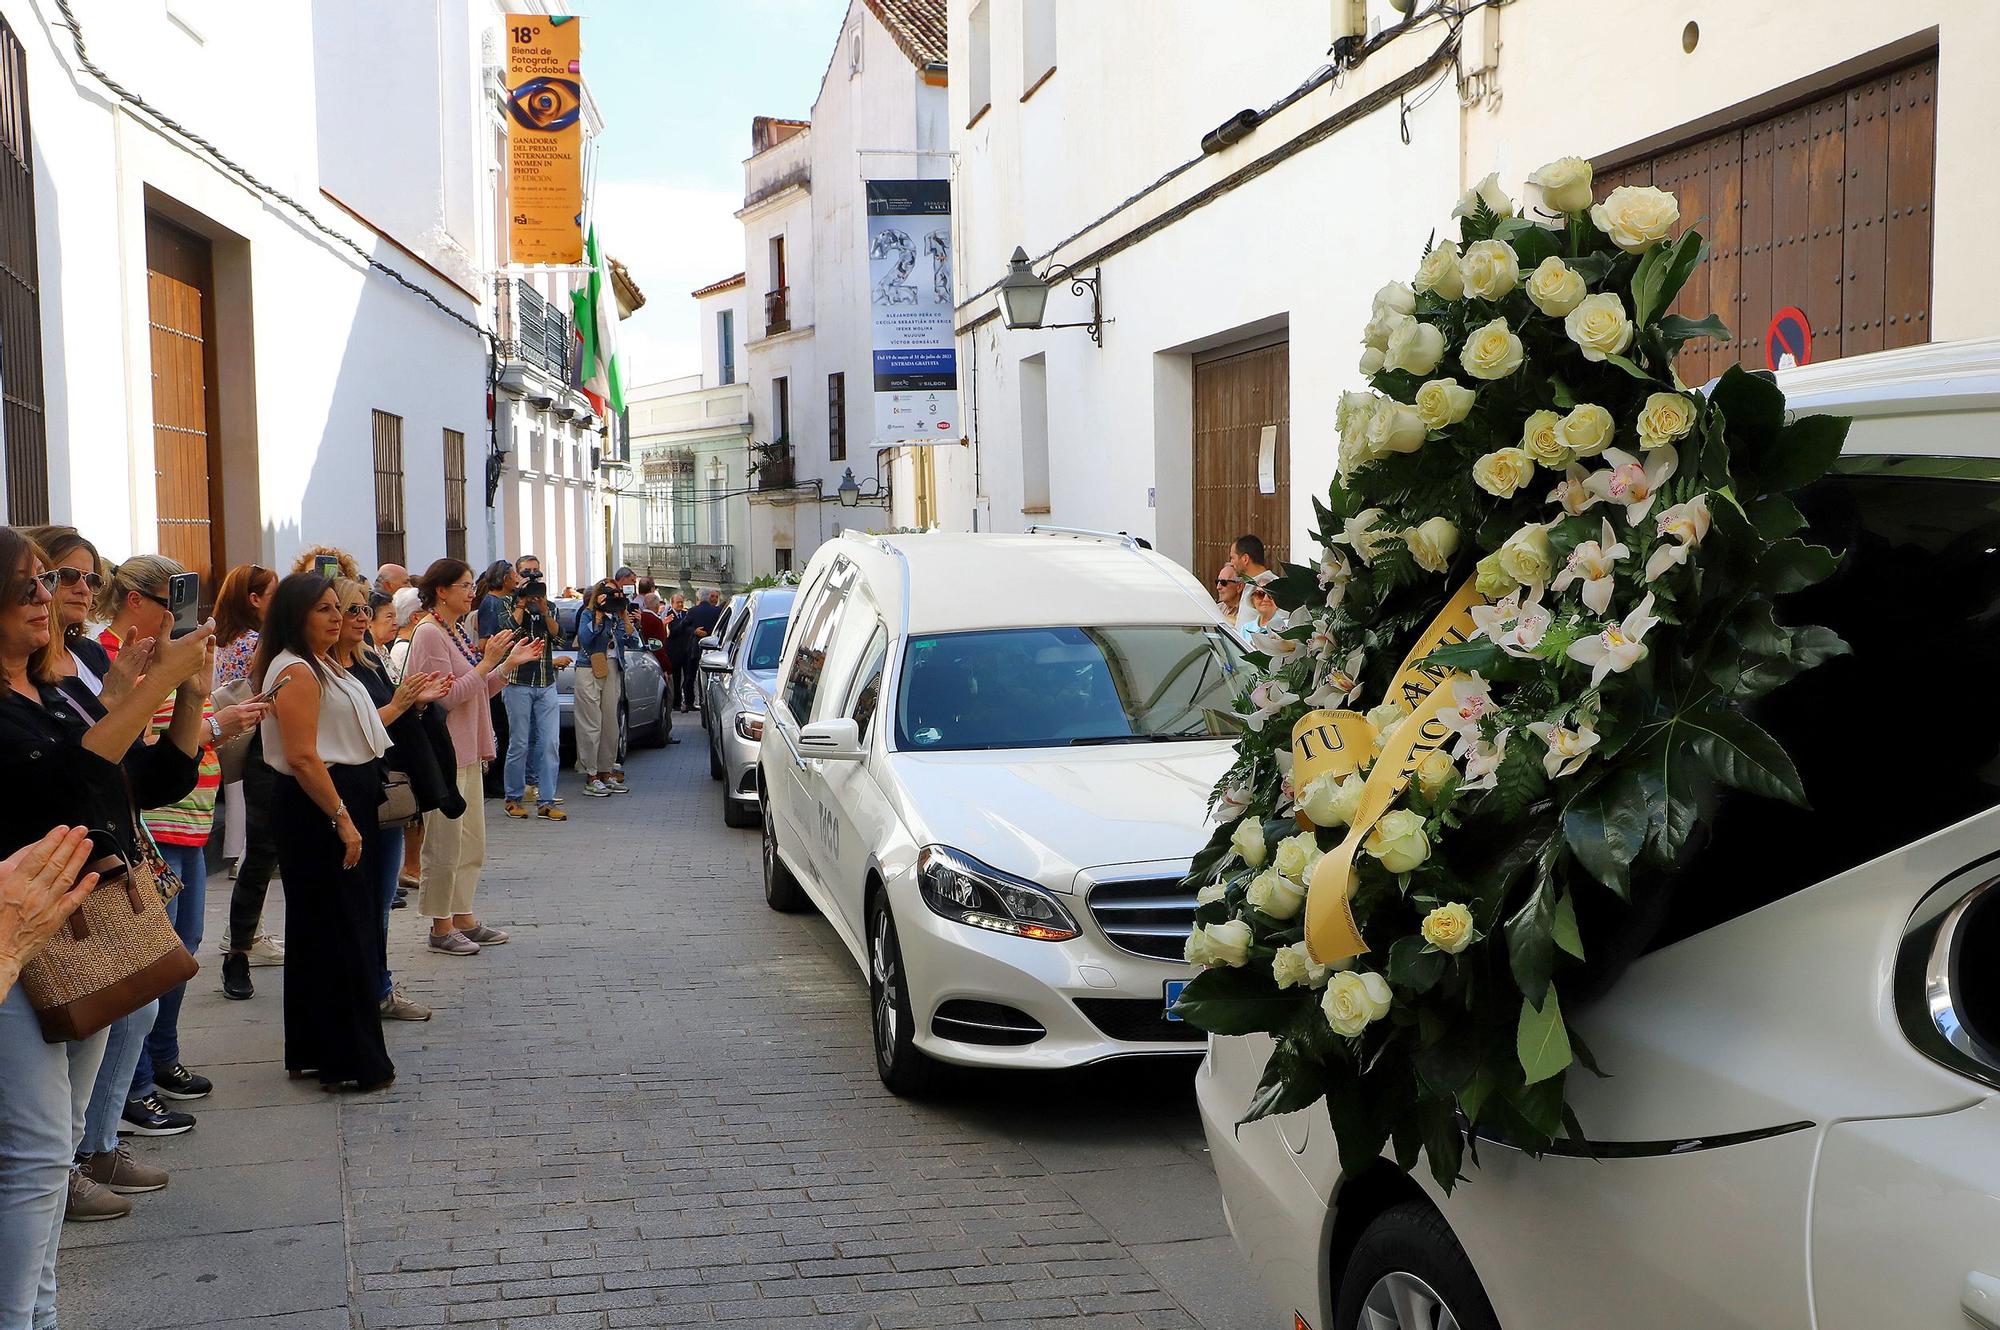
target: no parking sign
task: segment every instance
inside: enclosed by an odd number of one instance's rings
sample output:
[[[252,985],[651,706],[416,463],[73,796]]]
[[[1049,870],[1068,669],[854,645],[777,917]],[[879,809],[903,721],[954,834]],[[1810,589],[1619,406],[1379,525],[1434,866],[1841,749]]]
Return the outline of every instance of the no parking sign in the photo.
[[[1809,364],[1812,358],[1812,337],[1810,325],[1804,312],[1795,306],[1786,306],[1775,314],[1767,330],[1766,345],[1766,366],[1774,371]]]

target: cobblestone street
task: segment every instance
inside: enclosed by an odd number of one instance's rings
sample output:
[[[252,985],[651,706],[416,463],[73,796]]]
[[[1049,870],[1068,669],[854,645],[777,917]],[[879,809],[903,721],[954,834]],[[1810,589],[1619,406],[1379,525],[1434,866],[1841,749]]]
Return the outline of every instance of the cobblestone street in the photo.
[[[681,747],[634,754],[631,797],[587,800],[565,772],[568,825],[509,822],[489,803],[492,837],[478,911],[514,940],[468,961],[427,954],[412,910],[394,915],[392,963],[412,996],[437,1008],[433,1022],[390,1026],[398,1083],[380,1096],[334,1098],[282,1076],[279,969],[256,969],[257,998],[234,1004],[220,997],[215,948],[229,891],[221,875],[211,883],[208,937],[183,1018],[188,1063],[218,1082],[192,1134],[134,1147],[173,1171],[173,1184],[120,1222],[67,1228],[61,1269],[65,1325],[283,1330],[461,1325],[595,1327],[696,1325],[920,1327],[997,1322],[1103,1330],[1244,1329],[1275,1324],[1227,1234],[1185,1064],[1123,1064],[1058,1078],[967,1077],[935,1103],[902,1103],[879,1087],[867,1038],[865,982],[819,917],[775,915],[761,901],[754,832],[724,830],[696,727],[681,721]]]

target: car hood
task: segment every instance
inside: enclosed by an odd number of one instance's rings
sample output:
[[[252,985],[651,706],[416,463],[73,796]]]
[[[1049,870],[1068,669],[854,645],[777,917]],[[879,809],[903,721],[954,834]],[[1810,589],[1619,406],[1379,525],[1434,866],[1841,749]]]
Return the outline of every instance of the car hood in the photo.
[[[1083,749],[890,754],[888,762],[909,829],[918,842],[951,845],[992,866],[1065,893],[1078,890],[1078,871],[1098,866],[1187,859],[1208,841],[1207,803],[1214,786],[1234,760],[1234,745],[1212,740],[1173,744],[1093,747]]]
[[[735,675],[729,687],[730,699],[738,706],[760,711],[766,708],[775,683],[775,673],[763,671],[744,671]]]

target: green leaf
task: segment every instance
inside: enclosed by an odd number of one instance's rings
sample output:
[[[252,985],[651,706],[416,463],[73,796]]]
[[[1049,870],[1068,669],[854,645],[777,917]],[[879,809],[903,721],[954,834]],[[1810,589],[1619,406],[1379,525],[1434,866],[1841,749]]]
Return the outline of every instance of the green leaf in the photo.
[[[1419,994],[1428,992],[1444,974],[1448,964],[1445,954],[1429,947],[1421,936],[1411,935],[1398,939],[1391,947],[1389,953],[1388,976],[1392,984]]]
[[[1457,1097],[1460,1108],[1469,1120],[1476,1125],[1480,1120],[1482,1109],[1496,1087],[1496,1079],[1487,1067],[1481,1066],[1474,1075],[1459,1092]]]
[[[1521,817],[1546,789],[1547,779],[1542,766],[1542,755],[1547,748],[1524,731],[1515,734],[1508,745],[1497,772],[1495,792],[1503,815],[1511,819]]]
[[[1187,984],[1173,1010],[1187,1022],[1210,1033],[1230,1035],[1280,1031],[1292,1020],[1304,1000],[1296,990],[1278,990],[1267,963],[1254,962],[1243,967],[1216,967],[1205,970]]]
[[[1356,1176],[1377,1160],[1389,1134],[1369,1111],[1358,1086],[1351,1083],[1329,1085],[1326,1096],[1328,1114],[1335,1131],[1343,1172]]]
[[[1536,1004],[1524,998],[1517,1027],[1517,1055],[1528,1085],[1547,1080],[1564,1070],[1573,1059],[1555,988],[1551,984],[1544,1003]]]
[[[1425,1101],[1420,1107],[1420,1118],[1425,1153],[1429,1161],[1432,1175],[1440,1188],[1449,1193],[1461,1175],[1464,1134],[1449,1099]]]
[[[1553,883],[1545,876],[1506,925],[1506,938],[1511,972],[1519,989],[1529,1002],[1539,1004],[1548,995],[1555,958],[1553,931]]]
[[[1671,727],[1649,748],[1643,764],[1635,768],[1636,781],[1645,798],[1648,812],[1648,836],[1664,862],[1675,862],[1698,820],[1707,795],[1700,764],[1684,744],[1673,742]]]
[[[1626,767],[1587,789],[1571,801],[1562,816],[1565,840],[1585,870],[1621,897],[1630,897],[1630,866],[1643,848],[1649,830],[1651,801],[1635,770]]]
[[[1707,247],[1699,232],[1689,228],[1676,240],[1655,246],[1642,257],[1633,277],[1632,292],[1634,306],[1633,321],[1642,327],[1653,323],[1656,317],[1670,306],[1706,253]]]
[[[1724,413],[1731,434],[1744,443],[1756,445],[1776,438],[1784,426],[1784,397],[1769,374],[1748,372],[1739,365],[1731,365],[1722,375],[1710,395],[1710,401]]]
[[[1412,1060],[1425,1089],[1442,1098],[1453,1096],[1471,1079],[1478,1065],[1480,1049],[1477,1027],[1469,1020],[1458,1018],[1451,1023],[1442,1037],[1417,1052]]]
[[[1304,1061],[1286,1041],[1280,1041],[1274,1048],[1246,1112],[1237,1125],[1241,1125],[1270,1116],[1294,1112],[1310,1106],[1322,1097],[1323,1089],[1318,1077],[1311,1074]]]
[[[1801,416],[1771,436],[1769,442],[1748,450],[1747,458],[1750,469],[1756,478],[1756,494],[1791,491],[1801,488],[1824,475],[1840,454],[1851,420],[1846,417],[1822,415]]]
[[[1557,946],[1563,951],[1577,960],[1586,959],[1575,913],[1574,899],[1566,893],[1557,899],[1554,914],[1552,935]]]
[[[1774,543],[1759,557],[1756,567],[1757,584],[1774,596],[1785,595],[1816,584],[1832,574],[1839,565],[1839,556],[1823,546],[1811,545],[1795,536]]]
[[[1427,666],[1466,672],[1486,673],[1495,666],[1508,659],[1500,647],[1489,639],[1482,638],[1441,646],[1424,659]]]
[[[1773,493],[1752,500],[1744,506],[1744,512],[1759,535],[1768,541],[1778,541],[1792,535],[1805,525],[1805,518],[1790,498],[1781,493]]]
[[[1673,352],[1686,342],[1707,336],[1723,342],[1730,340],[1731,332],[1718,316],[1711,314],[1699,321],[1676,315],[1668,315],[1660,319],[1657,328],[1661,338]]]
[[[1558,376],[1552,374],[1547,377],[1547,383],[1552,395],[1552,402],[1556,407],[1566,411],[1576,406],[1576,398],[1566,382]]]
[[[1656,381],[1655,376],[1626,357],[1618,354],[1606,354],[1603,358],[1605,362],[1616,366],[1635,378],[1651,383]]]
[[[1681,716],[1678,724],[1688,732],[1687,745],[1721,782],[1733,787],[1804,807],[1808,806],[1800,778],[1789,756],[1771,735],[1739,712],[1720,711]]]
[[[1523,273],[1532,272],[1544,259],[1561,255],[1561,245],[1557,233],[1526,218],[1516,218],[1502,220],[1495,229],[1493,238],[1506,242],[1514,250]]]

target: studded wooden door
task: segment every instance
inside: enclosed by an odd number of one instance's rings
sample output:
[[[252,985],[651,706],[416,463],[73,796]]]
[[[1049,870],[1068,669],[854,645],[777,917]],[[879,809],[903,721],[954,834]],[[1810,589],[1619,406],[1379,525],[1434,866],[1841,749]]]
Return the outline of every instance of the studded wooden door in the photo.
[[[212,598],[221,559],[221,531],[214,515],[220,511],[214,379],[213,302],[210,247],[206,240],[149,213],[146,222],[146,239],[158,552],[200,574],[204,602]]]
[[[1677,362],[1684,382],[1700,385],[1731,363],[1762,369],[1767,363],[1766,334],[1776,313],[1793,306],[1805,314],[1812,336],[1811,360],[1817,361],[1928,341],[1931,299],[1937,62],[1935,54],[1762,119],[1598,172],[1599,197],[1622,184],[1651,184],[1677,193],[1684,225],[1699,226],[1710,241],[1712,254],[1685,287],[1674,309],[1693,318],[1718,312],[1735,334],[1731,343],[1691,342]]]
[[[1268,560],[1274,564],[1288,557],[1290,520],[1289,479],[1289,345],[1282,343],[1194,365],[1194,572],[1206,586],[1229,556],[1231,543],[1241,534],[1255,534],[1264,541]],[[1259,484],[1260,453],[1265,429],[1273,430],[1273,493],[1262,493]]]

